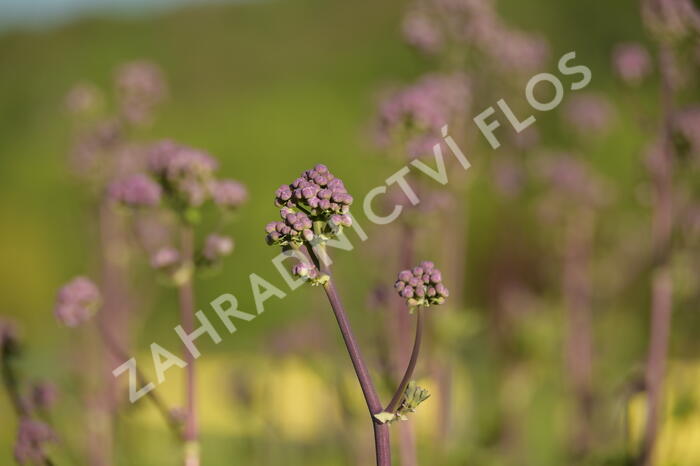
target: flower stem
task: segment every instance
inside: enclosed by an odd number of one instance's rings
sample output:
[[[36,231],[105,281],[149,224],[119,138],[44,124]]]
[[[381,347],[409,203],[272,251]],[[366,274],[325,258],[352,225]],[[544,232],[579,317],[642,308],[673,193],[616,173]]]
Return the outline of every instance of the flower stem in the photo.
[[[377,466],[391,466],[391,457],[390,438],[388,425],[379,423],[373,416],[382,412],[382,405],[360,351],[359,346],[350,325],[348,318],[333,282],[330,278],[324,288],[338,323],[341,333],[354,368],[373,422]]]
[[[646,371],[647,407],[647,420],[638,464],[644,466],[653,464],[654,452],[656,444],[661,416],[662,394],[668,350],[672,311],[672,302],[673,286],[671,278],[670,265],[671,242],[673,226],[673,191],[672,178],[674,153],[672,137],[672,130],[674,114],[673,103],[674,93],[671,73],[672,65],[672,52],[668,44],[661,44],[659,54],[659,67],[661,75],[661,104],[663,116],[661,135],[661,151],[652,165],[652,175],[654,191],[654,201],[652,215],[652,229],[654,250],[657,260],[652,280],[652,300],[650,339]]]
[[[422,314],[420,309],[416,309],[416,314],[417,318],[416,325],[416,331],[413,349],[411,355],[409,362],[403,377],[395,393],[385,411],[392,413],[395,413],[399,406],[399,404],[402,400],[407,386],[410,381],[415,369],[420,351],[423,329],[423,321]]]
[[[158,395],[155,390],[151,390],[146,393],[146,397],[150,400],[162,416],[175,436],[178,440],[182,440],[182,430],[179,421],[173,416],[171,411],[163,400]],[[114,357],[123,360],[128,360],[129,356],[119,344],[111,333],[101,321],[97,321],[97,325],[98,331],[102,338],[108,350],[112,353]],[[136,367],[135,371],[139,384],[143,386],[147,385],[149,381],[142,371]]]
[[[185,425],[183,434],[184,444],[184,466],[199,466],[200,458],[198,445],[199,433],[198,427],[197,394],[195,362],[195,357],[184,347],[184,359],[186,363],[185,400]],[[188,334],[192,333],[194,329],[194,291],[192,275],[180,284],[178,288],[181,324],[184,331]],[[193,228],[189,225],[183,225],[181,233],[181,251],[183,262],[188,266],[193,267],[194,249],[194,235]]]

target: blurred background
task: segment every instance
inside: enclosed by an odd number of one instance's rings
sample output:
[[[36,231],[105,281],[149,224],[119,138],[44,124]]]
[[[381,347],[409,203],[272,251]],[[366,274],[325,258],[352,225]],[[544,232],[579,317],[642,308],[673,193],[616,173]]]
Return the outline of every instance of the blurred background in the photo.
[[[92,152],[122,153],[165,138],[205,150],[219,160],[219,175],[245,183],[249,198],[222,231],[235,239],[235,249],[218,270],[195,279],[197,308],[211,316],[224,338],[217,346],[203,336],[199,365],[202,465],[370,465],[374,460],[366,410],[333,316],[319,287],[306,287],[266,302],[265,312],[228,336],[207,303],[224,292],[236,295],[241,310],[255,311],[248,275],[254,272],[289,292],[270,260],[279,252],[265,244],[264,224],[278,219],[273,192],[319,162],[328,165],[357,199],[353,212],[370,237],[363,243],[351,232],[355,250],[335,252],[335,278],[383,400],[389,400],[396,375],[407,359],[413,324],[393,295],[397,271],[425,259],[436,261],[452,294],[447,304],[428,312],[428,327],[416,379],[433,394],[405,424],[392,426],[396,465],[634,465],[648,427],[650,339],[667,348],[653,465],[700,466],[700,369],[698,157],[697,68],[700,57],[697,32],[672,41],[658,38],[637,1],[595,2],[536,0],[433,1],[448,18],[438,26],[429,22],[431,2],[375,1],[0,0],[0,316],[22,348],[12,363],[24,393],[50,390],[41,415],[59,439],[46,448],[56,465],[180,465],[181,448],[146,398],[129,405],[125,386],[117,386],[108,409],[99,396],[118,361],[102,358],[104,342],[90,325],[70,329],[57,323],[53,310],[57,289],[78,274],[106,283],[110,272],[101,195],[106,183]],[[439,73],[462,79],[462,92],[448,94],[438,107],[473,166],[467,173],[450,161],[450,184],[414,179],[424,202],[390,226],[372,226],[360,208],[363,196],[410,160],[410,135],[397,134],[392,102],[403,112],[418,111],[411,93],[432,86]],[[154,377],[149,347],[152,342],[179,353],[177,292],[149,267],[149,258],[134,248],[118,261],[124,284],[118,315],[106,323],[150,379]],[[538,122],[518,136],[500,113],[502,148],[493,151],[470,120],[503,97],[521,118],[534,113]],[[530,77],[543,71],[560,75],[567,90],[560,108],[538,113],[528,106],[523,92]],[[654,339],[654,328],[669,322],[661,316],[652,326],[652,281],[665,265],[673,281],[670,337]],[[136,96],[136,116],[125,111],[124,66],[158,75],[157,95]],[[18,428],[8,396],[0,396],[0,464],[12,464]],[[557,73],[558,58],[571,50],[592,72],[592,82],[584,91],[568,91],[571,80]],[[665,189],[674,202],[672,241],[657,240],[651,229],[665,208],[654,197]],[[172,368],[157,392],[173,407],[181,406],[183,370]],[[665,129],[676,170],[670,189],[656,154]],[[109,218],[119,224],[118,247],[130,248],[134,218],[121,210]],[[664,76],[672,75],[673,118],[661,104]],[[673,49],[672,73],[656,67],[662,47]],[[458,24],[464,11],[486,15],[483,24]],[[670,129],[662,124],[687,111],[688,117]],[[117,118],[128,120],[127,128],[108,126]],[[425,129],[420,125],[399,129],[413,135]],[[449,36],[452,27],[468,33]]]

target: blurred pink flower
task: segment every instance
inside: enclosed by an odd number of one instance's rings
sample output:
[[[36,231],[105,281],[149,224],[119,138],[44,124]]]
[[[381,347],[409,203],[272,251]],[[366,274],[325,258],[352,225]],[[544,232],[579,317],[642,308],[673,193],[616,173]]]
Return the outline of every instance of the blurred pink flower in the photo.
[[[431,18],[424,11],[417,9],[413,9],[405,16],[402,27],[403,34],[405,39],[408,44],[427,54],[433,55],[439,52],[444,45],[444,40],[443,33]]]
[[[581,94],[571,97],[564,107],[564,114],[565,120],[581,133],[596,132],[601,132],[608,128],[613,120],[614,114],[613,108],[606,98],[600,95],[588,93],[589,94]]]
[[[211,192],[214,202],[221,207],[230,208],[238,208],[247,201],[248,195],[246,187],[241,183],[234,180],[220,180],[212,182],[211,186]]]
[[[97,287],[92,281],[85,277],[76,277],[61,288],[58,293],[56,303],[54,310],[55,315],[60,322],[69,327],[75,327],[87,321],[98,309],[101,303],[101,296]]]
[[[110,198],[115,201],[131,207],[138,207],[155,206],[159,204],[161,199],[161,188],[158,184],[145,174],[134,174],[115,181],[109,186],[108,193]]]
[[[139,125],[151,123],[153,112],[156,106],[164,100],[167,94],[167,85],[160,68],[156,64],[141,60],[121,65],[116,72],[116,84],[120,97],[120,108],[123,116],[130,123]]]
[[[154,269],[162,270],[171,268],[179,264],[181,259],[179,251],[172,247],[162,247],[155,252],[151,257],[150,264]]]
[[[618,45],[614,48],[613,55],[613,65],[616,72],[621,79],[629,84],[638,84],[648,76],[651,71],[652,66],[650,54],[641,44],[635,43],[623,43]]]
[[[449,75],[435,74],[427,75],[414,84],[392,93],[380,103],[377,127],[379,144],[385,147],[390,145],[398,137],[406,144],[410,156],[414,157],[428,153],[441,137],[441,128],[445,125],[451,123],[457,115],[467,112],[471,104],[470,83],[466,75],[461,72]]]
[[[14,455],[17,462],[22,465],[27,464],[45,464],[46,454],[44,449],[46,443],[57,441],[56,435],[50,427],[45,423],[27,418],[21,418],[14,450]]]

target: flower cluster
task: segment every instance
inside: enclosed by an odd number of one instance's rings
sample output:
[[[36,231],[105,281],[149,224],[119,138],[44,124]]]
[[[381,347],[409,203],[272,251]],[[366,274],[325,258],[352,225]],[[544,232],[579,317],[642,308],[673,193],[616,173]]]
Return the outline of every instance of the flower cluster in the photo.
[[[653,33],[664,39],[680,39],[688,35],[691,31],[700,29],[700,13],[691,0],[645,0],[642,4],[642,16],[646,27]]]
[[[441,272],[435,266],[433,262],[425,261],[419,265],[409,270],[402,270],[398,275],[398,279],[395,284],[395,288],[400,296],[407,300],[407,304],[412,307],[428,307],[431,305],[436,305],[443,304],[449,295],[448,289],[443,285]]]
[[[446,46],[452,43],[459,46],[466,45],[472,46],[479,52],[490,58],[496,66],[505,68],[505,71],[517,71],[530,72],[542,66],[548,55],[549,51],[547,43],[538,36],[514,29],[505,24],[499,16],[492,2],[468,0],[422,0],[415,3],[404,19],[403,30],[405,40],[411,45],[423,52],[431,55],[446,51]]]
[[[211,197],[215,204],[225,209],[236,209],[246,202],[248,198],[248,193],[246,188],[243,184],[233,180],[222,180],[218,181],[213,181],[210,186]]]
[[[116,86],[120,95],[121,114],[129,123],[137,125],[147,124],[151,122],[154,108],[164,100],[167,94],[167,85],[161,70],[156,64],[146,61],[137,61],[121,65],[116,74]]]
[[[214,173],[218,166],[215,159],[203,151],[174,143],[166,140],[156,144],[152,149],[149,161],[149,171],[161,184],[165,192],[172,197],[176,207],[200,207],[210,196],[210,186],[213,181]]]
[[[284,207],[279,211],[283,221],[272,222],[267,224],[265,229],[267,234],[266,238],[268,245],[279,245],[283,246],[292,245],[301,245],[305,241],[309,242],[313,240],[314,234],[312,229],[313,223],[310,217],[302,212],[297,212],[288,207]]]
[[[75,327],[85,322],[95,314],[101,305],[101,295],[97,287],[92,281],[85,277],[76,277],[59,290],[54,311],[56,318],[63,324],[69,327]]]
[[[272,222],[266,226],[266,239],[269,245],[300,245],[305,242],[311,242],[317,234],[321,239],[328,239],[340,233],[342,227],[348,227],[352,225],[352,218],[349,213],[353,198],[347,191],[341,179],[334,176],[325,165],[319,164],[312,169],[306,171],[290,185],[283,185],[275,192],[275,205],[281,208],[280,213],[282,221]]]
[[[55,442],[57,437],[53,430],[45,423],[25,417],[21,419],[17,435],[14,452],[15,459],[20,464],[48,464],[46,461],[45,444],[51,442]]]
[[[410,157],[416,157],[431,153],[433,146],[440,141],[442,127],[452,121],[454,117],[467,111],[470,105],[470,80],[462,73],[448,74],[431,74],[424,77],[416,83],[392,93],[380,104],[377,125],[378,141],[381,146],[387,147],[398,138],[408,141],[406,149]]]
[[[147,175],[139,173],[128,176],[115,181],[109,186],[108,193],[109,198],[115,201],[130,207],[142,207],[155,206],[160,203],[162,191],[160,186]]]

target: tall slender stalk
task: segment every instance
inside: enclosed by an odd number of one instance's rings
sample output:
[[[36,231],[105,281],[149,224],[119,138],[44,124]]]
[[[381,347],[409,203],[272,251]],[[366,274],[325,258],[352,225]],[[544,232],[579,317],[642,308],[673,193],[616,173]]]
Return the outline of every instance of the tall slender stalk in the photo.
[[[350,323],[332,279],[329,279],[324,286],[325,292],[336,318],[344,341],[349,354],[364,396],[374,428],[376,458],[377,466],[391,466],[391,453],[389,429],[389,425],[380,423],[373,417],[384,410],[360,351],[357,340],[352,330]]]
[[[591,290],[589,263],[592,238],[592,223],[591,214],[580,212],[567,224],[563,278],[563,291],[567,317],[566,356],[567,362],[566,371],[574,398],[577,421],[573,427],[571,442],[572,451],[578,458],[587,455],[591,445],[592,429],[591,423],[593,398],[592,389],[592,369],[593,359]]]
[[[392,309],[392,317],[395,321],[396,327],[392,334],[395,341],[393,354],[397,372],[405,363],[405,355],[409,352],[410,338],[410,315],[406,312],[402,302],[394,299]],[[399,424],[398,429],[399,442],[398,448],[401,466],[418,466],[415,431],[412,419]],[[416,234],[414,226],[405,221],[400,225],[399,256],[399,270],[410,268],[415,262]]]
[[[399,407],[407,387],[413,375],[417,362],[420,351],[423,329],[423,321],[422,314],[420,309],[416,309],[415,313],[417,318],[414,344],[409,362],[402,379],[385,411],[392,413],[395,413]]]
[[[155,390],[149,390],[145,395],[153,404],[160,414],[164,419],[174,435],[178,440],[182,440],[182,430],[179,422],[173,415],[171,411]],[[102,338],[105,345],[114,358],[123,361],[128,360],[130,357],[120,344],[114,337],[109,329],[103,323],[96,319],[98,332]],[[149,380],[137,366],[135,370],[138,383],[142,386],[148,385]]]
[[[183,435],[184,443],[184,466],[199,466],[200,462],[197,399],[197,392],[195,358],[184,345],[184,360],[187,365],[185,375],[185,423]],[[188,335],[194,331],[194,291],[192,273],[178,287],[179,302],[182,328]],[[183,263],[188,267],[194,267],[194,233],[192,227],[188,225],[183,225],[181,231],[181,251]]]
[[[647,409],[647,418],[642,446],[638,462],[640,466],[652,466],[661,417],[663,384],[666,370],[672,311],[672,284],[670,266],[671,238],[673,224],[672,215],[673,210],[672,194],[673,150],[672,133],[673,111],[672,56],[672,52],[668,44],[661,44],[659,52],[659,67],[661,78],[661,98],[662,120],[660,150],[651,164],[651,173],[654,192],[652,216],[652,235],[654,251],[656,256],[656,266],[653,272],[651,292],[651,318],[650,339],[646,371]]]

